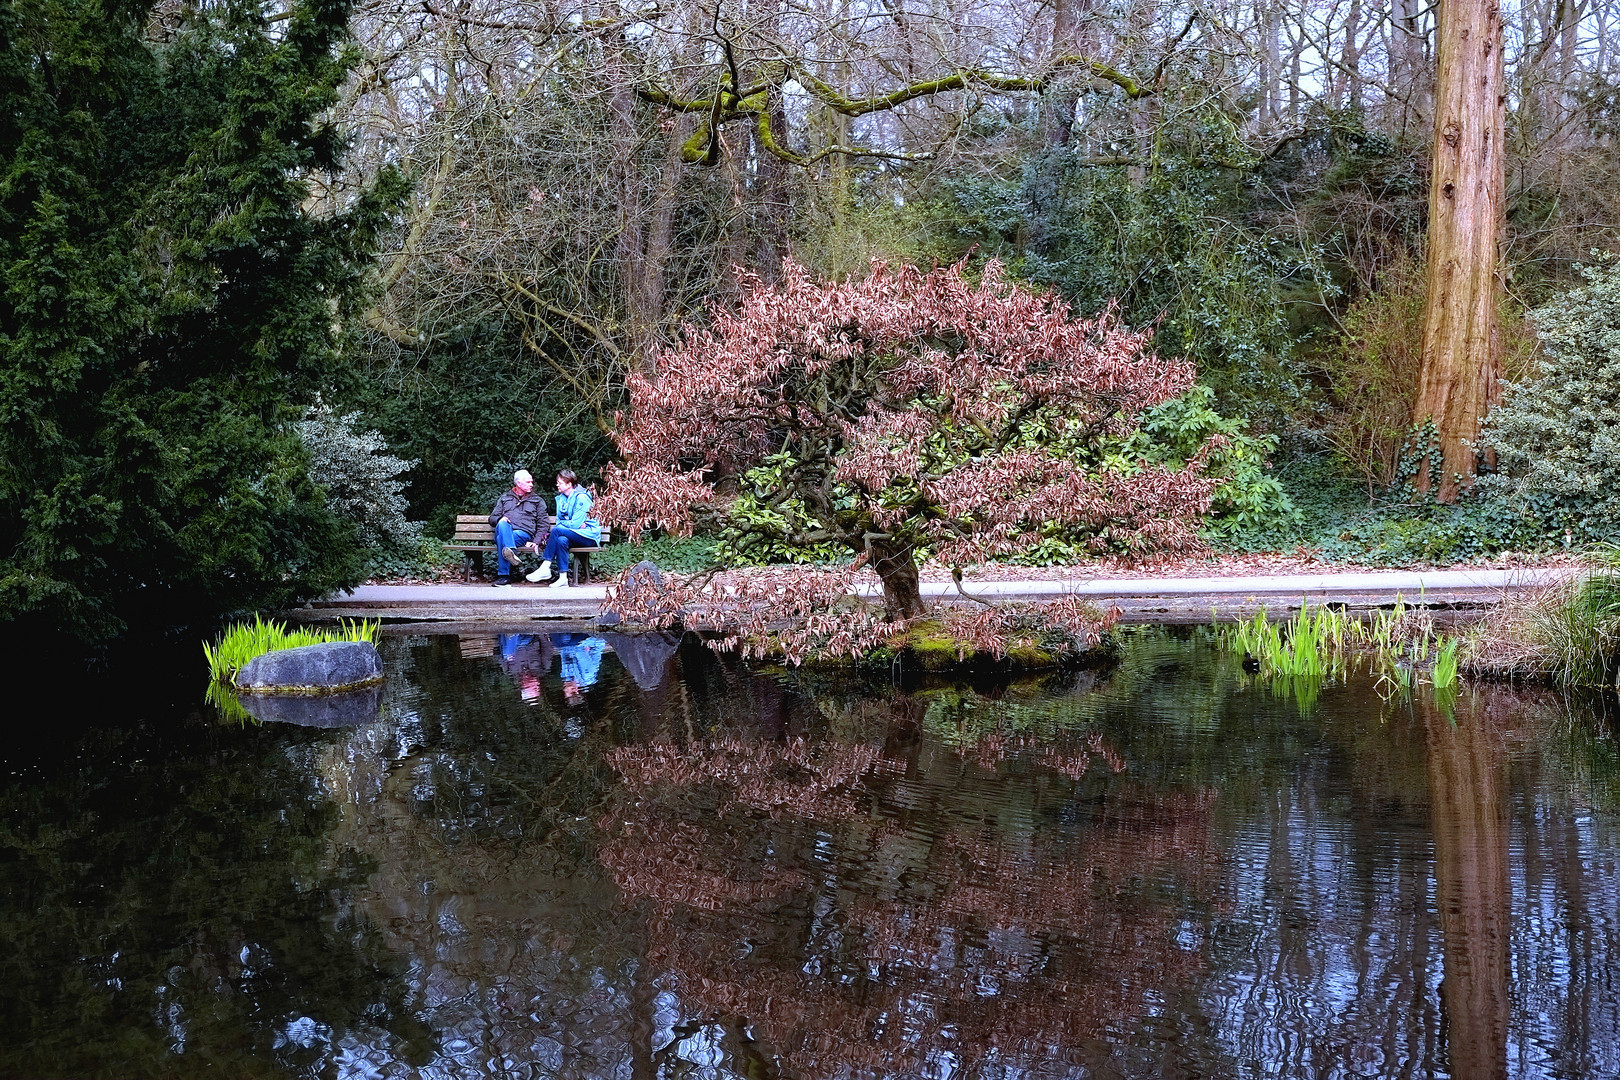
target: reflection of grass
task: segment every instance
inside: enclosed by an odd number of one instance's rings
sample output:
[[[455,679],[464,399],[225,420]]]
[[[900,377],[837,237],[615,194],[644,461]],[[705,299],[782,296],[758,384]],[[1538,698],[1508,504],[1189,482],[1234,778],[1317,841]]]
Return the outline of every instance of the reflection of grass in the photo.
[[[1276,675],[1268,680],[1268,686],[1273,696],[1282,699],[1293,698],[1302,715],[1307,715],[1317,702],[1324,680],[1320,674],[1304,674],[1300,675]]]
[[[223,682],[210,680],[205,692],[205,701],[215,707],[218,712],[221,721],[238,723],[243,725],[260,723],[242,705],[236,693]]]
[[[290,629],[283,623],[256,616],[253,623],[237,623],[228,628],[217,643],[212,646],[205,642],[203,646],[210,673],[210,683],[228,684],[249,661],[268,652],[334,641],[377,641],[381,622],[361,620],[356,621],[344,620],[336,628],[306,627]]]
[[[1065,715],[1061,700],[1041,700],[1028,704],[1004,700],[992,700],[963,687],[951,687],[925,693],[927,704],[921,725],[953,750],[972,749],[992,735],[1045,741],[1073,728],[1090,726],[1089,718]]]

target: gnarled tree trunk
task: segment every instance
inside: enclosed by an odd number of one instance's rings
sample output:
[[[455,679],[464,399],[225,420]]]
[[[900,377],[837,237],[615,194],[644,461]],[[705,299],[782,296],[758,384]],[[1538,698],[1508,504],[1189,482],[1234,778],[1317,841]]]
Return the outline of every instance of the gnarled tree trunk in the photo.
[[[1503,208],[1504,74],[1502,54],[1503,32],[1497,0],[1442,0],[1439,22],[1438,70],[1434,116],[1433,170],[1431,179],[1422,368],[1414,421],[1420,425],[1431,418],[1438,429],[1441,477],[1433,477],[1433,459],[1417,479],[1421,490],[1434,490],[1441,501],[1451,501],[1475,476],[1475,446],[1482,417],[1498,395],[1499,372],[1497,250]]]
[[[918,570],[911,545],[899,545],[890,541],[874,540],[866,543],[871,563],[882,583],[886,613],[892,618],[903,619],[919,618],[927,614],[927,609],[921,596]]]

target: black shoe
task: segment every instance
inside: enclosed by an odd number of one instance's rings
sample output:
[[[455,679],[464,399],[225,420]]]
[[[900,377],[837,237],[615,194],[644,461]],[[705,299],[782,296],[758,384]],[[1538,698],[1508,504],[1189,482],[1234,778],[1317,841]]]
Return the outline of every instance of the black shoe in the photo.
[[[509,575],[505,576],[497,575],[492,583],[493,587],[508,587],[512,585],[512,577]]]
[[[502,549],[501,553],[504,558],[515,571],[519,569],[521,564],[521,560],[517,549],[509,546]]]

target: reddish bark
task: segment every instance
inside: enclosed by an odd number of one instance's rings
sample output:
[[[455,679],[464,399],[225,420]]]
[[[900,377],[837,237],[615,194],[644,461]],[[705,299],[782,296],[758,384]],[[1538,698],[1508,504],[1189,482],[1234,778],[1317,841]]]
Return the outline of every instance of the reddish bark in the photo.
[[[1498,240],[1503,212],[1503,164],[1504,120],[1503,29],[1496,0],[1446,0],[1440,7],[1438,72],[1434,116],[1433,170],[1431,179],[1422,373],[1414,419],[1418,425],[1433,420],[1439,437],[1440,477],[1432,477],[1433,459],[1416,479],[1421,490],[1434,489],[1440,501],[1450,501],[1476,476],[1476,442],[1483,417],[1499,396],[1500,347],[1497,326],[1499,287],[1496,273]]]

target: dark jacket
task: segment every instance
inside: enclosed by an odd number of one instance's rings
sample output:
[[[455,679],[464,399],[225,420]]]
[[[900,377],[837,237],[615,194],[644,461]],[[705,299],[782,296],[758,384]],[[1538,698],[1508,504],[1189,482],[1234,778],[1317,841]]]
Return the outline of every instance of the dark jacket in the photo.
[[[516,530],[525,533],[532,538],[548,530],[549,520],[544,499],[536,490],[521,498],[509,488],[498,499],[489,517],[492,528],[504,516]]]

